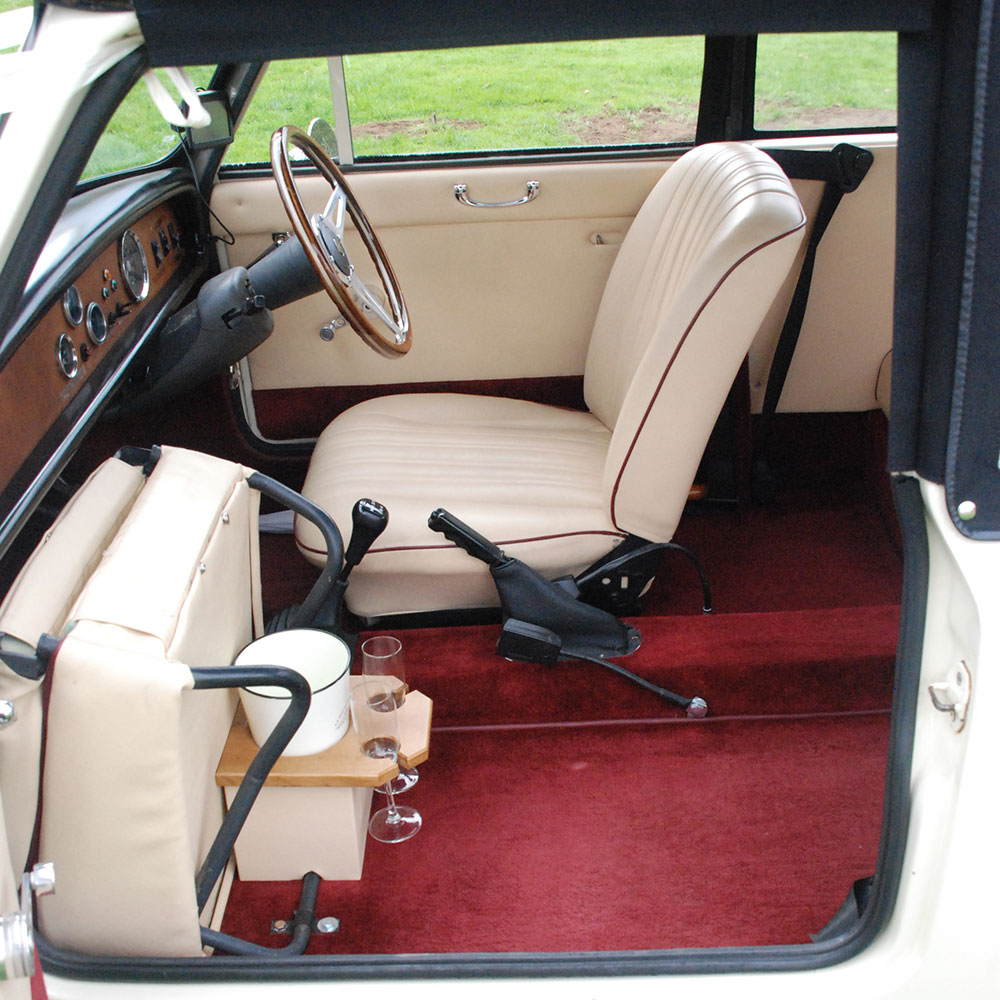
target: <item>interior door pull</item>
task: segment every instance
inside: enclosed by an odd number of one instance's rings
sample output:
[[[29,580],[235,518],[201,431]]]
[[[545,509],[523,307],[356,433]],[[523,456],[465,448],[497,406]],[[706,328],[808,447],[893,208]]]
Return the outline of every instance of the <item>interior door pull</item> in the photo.
[[[533,200],[537,197],[540,186],[539,180],[526,181],[527,194],[519,199],[505,202],[480,202],[472,200],[467,196],[467,184],[454,184],[454,193],[459,202],[473,207],[492,208],[502,208],[511,207],[527,203]]]

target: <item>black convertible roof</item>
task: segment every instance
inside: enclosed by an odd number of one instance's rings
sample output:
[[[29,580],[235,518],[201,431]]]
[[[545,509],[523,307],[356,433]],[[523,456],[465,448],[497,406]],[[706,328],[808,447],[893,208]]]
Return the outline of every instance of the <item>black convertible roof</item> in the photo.
[[[932,0],[660,0],[539,0],[527,6],[522,0],[438,0],[430,3],[321,0],[133,0],[153,65],[183,65],[313,56],[562,40],[695,34],[740,35],[774,32],[860,30],[925,31],[931,22]]]

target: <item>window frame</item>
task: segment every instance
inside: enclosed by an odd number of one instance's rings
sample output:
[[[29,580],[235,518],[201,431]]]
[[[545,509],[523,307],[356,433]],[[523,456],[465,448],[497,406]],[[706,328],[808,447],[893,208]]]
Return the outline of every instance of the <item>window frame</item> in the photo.
[[[697,119],[693,139],[686,141],[605,145],[524,148],[500,150],[398,154],[387,156],[365,156],[358,160],[350,144],[350,158],[342,157],[340,164],[345,173],[393,171],[461,166],[488,166],[662,158],[679,155],[692,146],[712,141],[732,140],[745,141],[848,135],[894,134],[898,126],[888,126],[786,130],[761,130],[754,127],[757,35],[705,35]],[[228,88],[233,105],[234,118],[238,123],[266,65],[258,63],[219,68],[211,85]],[[270,176],[270,165],[263,162],[239,164],[220,163],[216,164],[219,179]],[[222,69],[256,71],[251,84],[233,87],[231,75],[223,74]],[[342,150],[342,131],[351,132],[335,120],[333,125]],[[331,84],[331,104],[346,100],[346,83],[342,94],[335,95]],[[306,163],[302,168],[307,174],[312,168]],[[341,57],[327,56],[328,63]],[[346,109],[349,124],[350,106]]]

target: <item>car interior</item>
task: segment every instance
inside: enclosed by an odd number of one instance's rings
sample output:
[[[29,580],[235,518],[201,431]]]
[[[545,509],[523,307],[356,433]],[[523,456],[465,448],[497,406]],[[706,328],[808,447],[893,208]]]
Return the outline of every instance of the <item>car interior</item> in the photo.
[[[226,148],[264,89],[265,59],[218,52],[204,96],[231,116],[214,141],[183,127],[164,160],[77,182],[79,162],[13,307],[2,345],[0,488],[2,697],[16,706],[20,725],[0,730],[6,840],[16,871],[52,861],[58,890],[35,901],[42,964],[84,978],[353,975],[361,971],[502,973],[512,955],[543,970],[571,955],[584,968],[638,971],[710,948],[716,962],[816,963],[858,937],[885,853],[904,551],[887,472],[893,352],[897,152],[895,122],[769,131],[735,124],[737,67],[752,65],[756,34],[708,37],[693,141],[455,156],[336,157],[304,120],[284,120],[255,165],[222,163]],[[367,838],[368,809],[385,805],[383,769],[341,775],[342,758],[279,757],[304,712],[299,677],[241,672],[236,657],[254,639],[298,627],[341,635],[358,660],[364,638],[396,635],[407,664],[400,759],[419,779],[397,798],[423,816],[419,834],[398,845]],[[183,49],[151,10],[145,46],[110,68],[66,139],[92,149],[120,100],[153,65],[198,65],[207,52]],[[249,737],[239,691],[266,678],[290,692],[283,732],[261,747]],[[911,15],[893,9],[877,27],[895,33]]]

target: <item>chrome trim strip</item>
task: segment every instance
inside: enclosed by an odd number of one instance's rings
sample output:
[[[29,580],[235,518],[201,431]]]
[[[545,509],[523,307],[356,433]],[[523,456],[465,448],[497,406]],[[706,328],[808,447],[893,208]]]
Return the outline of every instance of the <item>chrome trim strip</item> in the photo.
[[[339,56],[327,58],[331,90],[331,94],[334,118],[334,130],[337,142],[338,152],[337,158],[340,166],[351,166],[354,162],[353,140],[351,130],[349,109],[344,71],[343,58]]]
[[[273,439],[266,437],[261,431],[258,424],[252,394],[252,378],[249,357],[245,357],[238,362],[238,388],[239,398],[244,418],[249,429],[258,441],[268,444],[281,446],[309,444],[314,446],[316,438]]]

